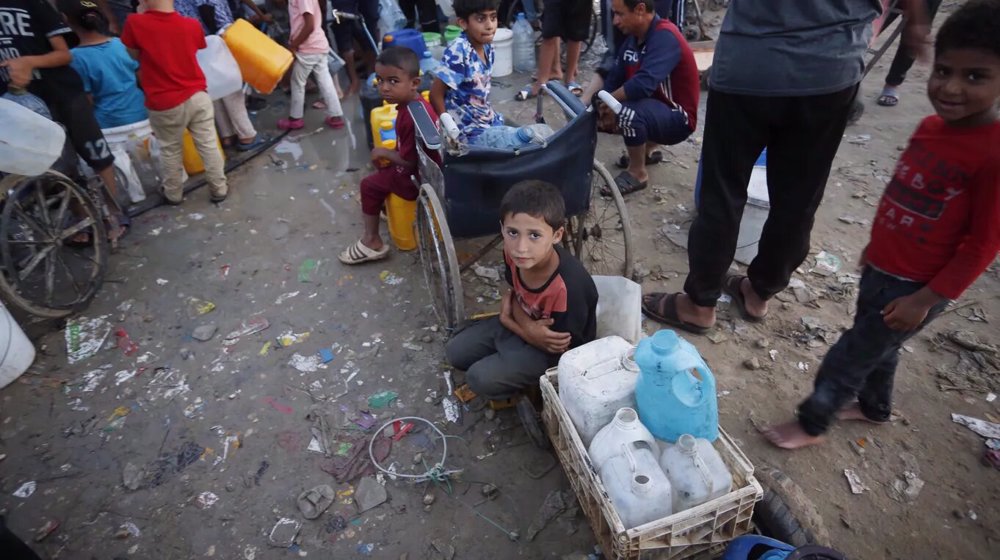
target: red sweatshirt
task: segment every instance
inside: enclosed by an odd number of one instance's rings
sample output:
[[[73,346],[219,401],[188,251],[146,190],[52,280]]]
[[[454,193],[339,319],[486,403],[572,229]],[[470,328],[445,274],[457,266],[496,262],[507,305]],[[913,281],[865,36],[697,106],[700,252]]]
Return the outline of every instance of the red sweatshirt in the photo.
[[[992,262],[1000,250],[1000,122],[973,128],[950,127],[937,115],[924,118],[911,138],[884,193],[875,217],[866,259],[872,266],[891,275],[926,283],[933,292],[948,299],[957,299]]]

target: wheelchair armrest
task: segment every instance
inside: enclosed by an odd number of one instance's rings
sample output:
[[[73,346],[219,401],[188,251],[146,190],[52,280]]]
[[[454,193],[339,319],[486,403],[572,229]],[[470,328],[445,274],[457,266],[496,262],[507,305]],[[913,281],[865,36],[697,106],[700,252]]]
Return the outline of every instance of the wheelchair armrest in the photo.
[[[572,118],[585,112],[586,108],[582,101],[568,90],[562,83],[556,80],[552,80],[545,84],[545,88]]]
[[[433,150],[438,150],[441,146],[441,139],[437,127],[427,111],[423,103],[419,101],[410,101],[407,106],[414,121],[417,133],[427,148]]]

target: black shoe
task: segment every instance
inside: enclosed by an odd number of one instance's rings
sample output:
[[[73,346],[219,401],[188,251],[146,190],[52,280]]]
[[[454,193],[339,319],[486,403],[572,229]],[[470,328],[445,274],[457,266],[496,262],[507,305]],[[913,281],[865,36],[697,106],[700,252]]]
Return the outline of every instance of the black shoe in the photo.
[[[220,203],[226,200],[228,195],[211,195],[210,200],[214,203]]]
[[[253,111],[258,111],[266,108],[268,104],[267,100],[261,97],[249,96],[246,102],[247,109]]]

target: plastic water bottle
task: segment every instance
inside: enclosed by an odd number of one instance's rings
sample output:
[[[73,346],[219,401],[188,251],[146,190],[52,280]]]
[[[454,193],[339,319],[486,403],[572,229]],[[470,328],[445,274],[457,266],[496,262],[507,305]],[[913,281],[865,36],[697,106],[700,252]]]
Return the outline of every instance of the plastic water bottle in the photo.
[[[432,74],[439,64],[432,55],[431,51],[428,50],[424,52],[419,64],[420,64],[420,70],[422,75]]]
[[[536,68],[534,32],[528,22],[524,13],[518,13],[515,23],[512,27],[513,35],[513,62],[514,70],[518,72],[527,73],[534,72]]]
[[[636,387],[636,402],[641,421],[657,438],[673,443],[684,433],[713,442],[718,438],[718,406],[714,376],[694,346],[681,338],[673,330],[660,330],[651,337],[639,342],[634,358],[640,372]]]

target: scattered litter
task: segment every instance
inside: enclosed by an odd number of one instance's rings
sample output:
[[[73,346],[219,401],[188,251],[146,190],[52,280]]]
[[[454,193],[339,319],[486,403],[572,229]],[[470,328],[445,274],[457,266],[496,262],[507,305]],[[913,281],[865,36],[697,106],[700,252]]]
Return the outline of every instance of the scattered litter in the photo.
[[[125,465],[125,467],[122,474],[123,484],[128,490],[136,490],[140,487],[145,474],[144,470],[140,467],[130,462]]]
[[[318,353],[321,363],[326,364],[334,360],[334,354],[331,348],[321,348]]]
[[[183,411],[184,416],[188,418],[193,418],[202,414],[204,410],[205,403],[201,397],[197,397],[193,403],[186,406]]]
[[[743,362],[743,366],[747,369],[753,371],[761,369],[761,365],[759,360],[756,356],[748,359]]]
[[[709,340],[715,344],[719,344],[726,341],[729,338],[720,330],[716,329],[709,332],[706,336]]]
[[[997,398],[997,394],[991,392],[987,394],[985,398],[986,402],[990,403],[994,402]]]
[[[367,556],[371,555],[375,549],[375,545],[372,543],[367,543],[365,544],[359,544],[356,549],[357,552]]]
[[[169,281],[165,279],[159,278],[157,279],[156,280],[156,284],[162,286],[163,286],[169,283]]]
[[[325,450],[319,440],[314,436],[307,447],[308,451],[314,452],[322,454],[325,454]]]
[[[82,317],[68,321],[65,330],[65,337],[67,348],[68,362],[72,364],[90,357],[97,353],[104,344],[112,329],[107,320],[108,316],[104,315],[93,319],[89,319]]]
[[[268,321],[266,318],[259,316],[255,316],[241,323],[239,328],[229,333],[225,338],[226,341],[233,342],[239,340],[239,338],[265,330],[270,326]]]
[[[388,285],[398,285],[404,282],[404,278],[393,273],[387,270],[382,270],[379,276],[382,282]]]
[[[385,408],[391,405],[398,398],[398,394],[393,391],[384,391],[371,395],[368,399],[368,404],[370,408],[377,409]]]
[[[281,548],[286,548],[292,545],[300,530],[302,525],[299,521],[292,519],[283,517],[278,520],[272,529],[269,535],[269,543],[273,546]]]
[[[194,314],[199,316],[207,314],[216,309],[216,305],[212,302],[194,297],[189,297],[188,300],[189,305]]]
[[[277,346],[282,348],[291,346],[303,342],[309,338],[311,334],[310,332],[298,333],[294,333],[291,331],[287,331],[276,338]]]
[[[59,522],[54,520],[49,520],[40,528],[35,532],[34,541],[36,542],[40,542],[46,538],[54,532],[59,526]]]
[[[220,499],[217,495],[211,492],[203,492],[197,497],[196,502],[197,507],[201,509],[207,509],[213,506]]]
[[[14,491],[13,496],[20,498],[25,499],[29,497],[36,491],[37,485],[35,481],[29,481],[22,484],[18,489]]]
[[[354,495],[354,500],[360,514],[384,503],[388,498],[386,490],[374,477],[368,476],[361,479],[359,482]]]
[[[272,341],[268,340],[263,345],[258,353],[259,356],[264,356],[268,355],[269,352],[272,345]]]
[[[287,363],[295,369],[303,373],[309,373],[317,371],[323,364],[319,355],[305,356],[295,352]]]
[[[952,413],[951,418],[956,423],[965,426],[975,433],[983,437],[991,439],[1000,439],[1000,424],[994,423],[971,417]]]
[[[843,223],[852,225],[855,224],[865,226],[869,225],[869,220],[857,218],[853,216],[847,215],[842,216],[838,216],[838,220]]]
[[[196,327],[192,332],[192,338],[202,342],[207,342],[213,338],[218,329],[217,325],[213,324],[207,324]]]
[[[810,365],[808,362],[803,362],[799,361],[801,362],[797,362],[796,367],[801,371],[805,372],[809,371]]]
[[[310,258],[303,261],[298,270],[298,281],[302,283],[307,283],[312,282],[312,276],[318,268],[319,262],[315,259]]]
[[[842,263],[840,258],[826,251],[822,251],[815,256],[816,263],[814,268],[809,271],[813,273],[822,276],[830,276],[837,273],[841,267]]]
[[[293,292],[289,292],[282,294],[275,300],[274,305],[281,305],[286,301],[299,295],[300,291],[295,291]]]
[[[136,373],[136,370],[123,370],[115,373],[115,385],[117,386],[135,377]]]
[[[335,492],[331,486],[322,484],[304,492],[298,496],[296,503],[303,516],[307,519],[316,519],[333,504],[335,496]]]
[[[924,481],[911,472],[904,472],[903,478],[898,478],[893,481],[892,486],[892,494],[894,499],[901,502],[911,503],[917,498],[925,483]]]
[[[867,145],[871,140],[872,136],[869,134],[860,134],[856,135],[850,136],[846,139],[848,143],[856,145],[863,146]]]
[[[778,352],[776,349],[771,349],[769,352],[769,356],[772,361],[776,361],[777,360]]]
[[[474,273],[481,278],[489,280],[493,282],[499,282],[500,278],[500,274],[496,268],[487,267],[477,264],[475,264],[473,268]]]
[[[402,345],[403,348],[412,351],[416,351],[418,352],[423,351],[423,347],[421,345],[410,342],[404,342]]]
[[[850,486],[850,489],[853,494],[858,495],[869,489],[865,484],[861,482],[860,478],[853,469],[844,469],[844,474]]]
[[[267,396],[261,400],[275,410],[283,414],[290,414],[294,413],[294,408],[290,406],[279,403],[275,397]]]
[[[447,422],[458,423],[461,421],[461,409],[454,393],[456,393],[452,377],[452,371],[446,370],[443,374],[447,389],[447,395],[442,401],[442,405]]]
[[[121,540],[131,537],[137,538],[141,536],[141,532],[134,522],[127,521],[121,525],[114,535],[114,538]]]

